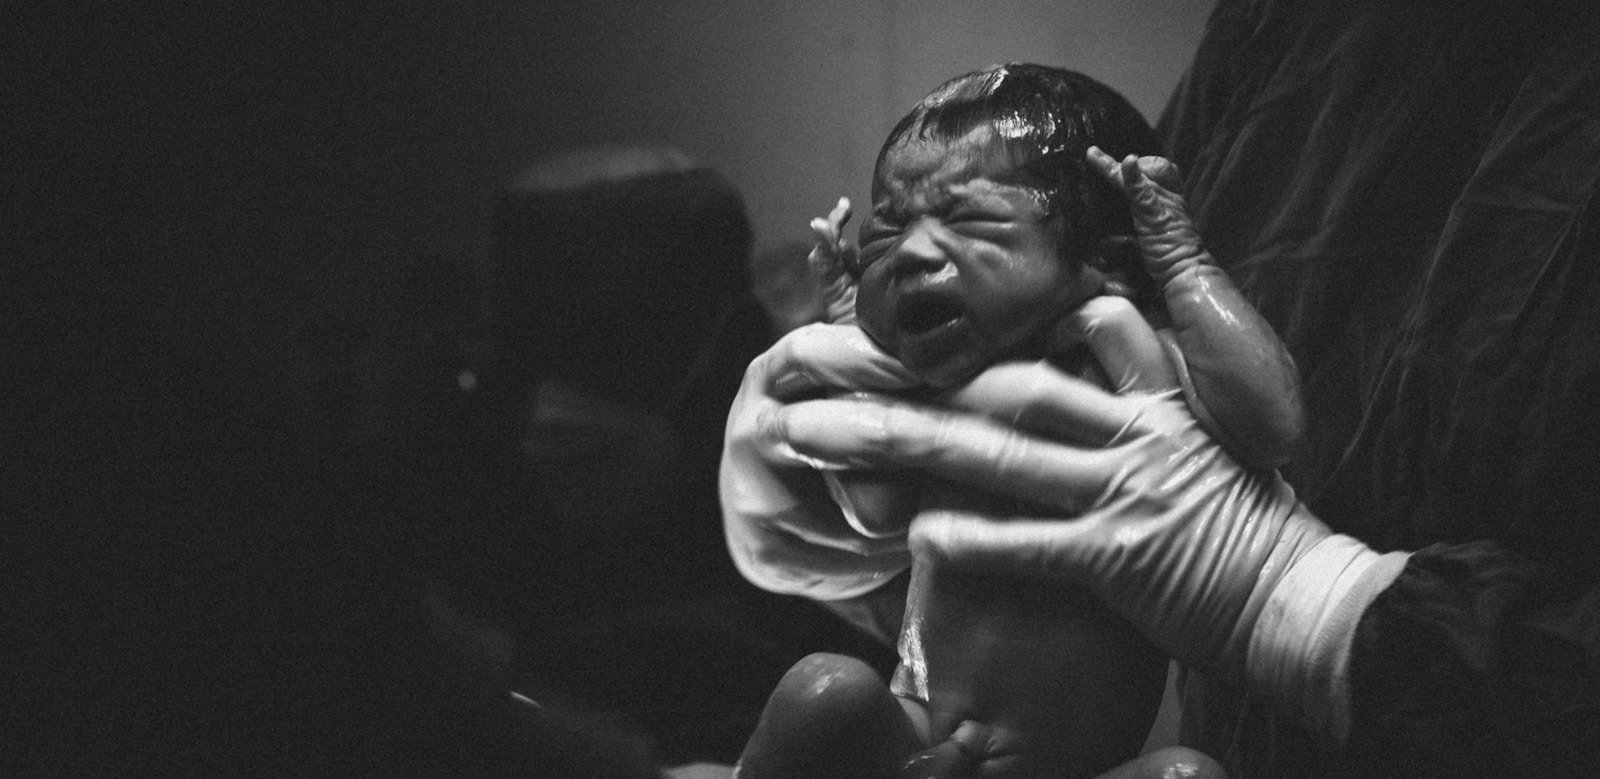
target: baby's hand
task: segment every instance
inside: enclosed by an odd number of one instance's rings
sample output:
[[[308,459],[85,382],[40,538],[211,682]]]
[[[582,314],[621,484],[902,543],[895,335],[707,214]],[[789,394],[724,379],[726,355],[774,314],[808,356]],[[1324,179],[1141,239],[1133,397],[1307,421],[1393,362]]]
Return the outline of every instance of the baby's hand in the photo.
[[[1096,147],[1088,148],[1087,161],[1130,200],[1136,235],[1147,271],[1159,282],[1178,348],[1172,350],[1187,403],[1200,424],[1237,459],[1250,467],[1276,467],[1289,460],[1305,428],[1305,412],[1299,391],[1299,378],[1293,359],[1263,316],[1249,303],[1203,245],[1183,199],[1170,188],[1181,186],[1176,166],[1165,158],[1129,156],[1119,163]]]
[[[1186,199],[1171,190],[1181,187],[1181,176],[1175,164],[1162,157],[1129,155],[1120,163],[1097,147],[1090,146],[1086,159],[1106,180],[1123,192],[1131,203],[1137,237],[1147,271],[1163,285],[1187,270],[1211,261],[1203,246],[1188,210]]]
[[[854,322],[857,284],[851,272],[857,262],[858,248],[853,241],[843,238],[843,227],[852,214],[849,199],[842,197],[826,218],[820,217],[811,220],[810,227],[818,241],[807,259],[811,268],[818,276],[828,324]]]

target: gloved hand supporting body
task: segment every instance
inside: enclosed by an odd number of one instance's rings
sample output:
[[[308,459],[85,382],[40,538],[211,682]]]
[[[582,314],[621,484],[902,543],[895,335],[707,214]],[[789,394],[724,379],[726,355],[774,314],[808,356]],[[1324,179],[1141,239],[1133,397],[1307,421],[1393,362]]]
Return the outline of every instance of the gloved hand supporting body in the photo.
[[[783,440],[808,461],[859,467],[911,468],[1035,507],[1030,513],[979,511],[969,505],[925,506],[910,528],[909,542],[916,555],[936,556],[944,566],[1057,580],[1087,586],[1185,665],[1248,681],[1335,738],[1348,726],[1344,665],[1355,620],[1404,565],[1403,554],[1380,555],[1354,539],[1330,533],[1274,471],[1244,468],[1201,428],[1183,400],[1176,374],[1150,345],[1159,338],[1122,300],[1104,298],[1077,314],[1072,324],[1086,338],[1138,342],[1115,350],[1133,361],[1108,370],[1124,379],[1115,395],[1044,363],[996,365],[931,407],[877,396],[810,401],[781,409]]]

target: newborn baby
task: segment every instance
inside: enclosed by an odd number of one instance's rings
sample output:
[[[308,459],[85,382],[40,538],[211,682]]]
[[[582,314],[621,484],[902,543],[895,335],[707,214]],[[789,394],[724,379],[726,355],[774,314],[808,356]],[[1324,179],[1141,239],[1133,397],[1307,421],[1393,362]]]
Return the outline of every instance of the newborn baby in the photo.
[[[896,126],[877,157],[871,209],[860,230],[859,250],[838,240],[848,203],[817,224],[820,262],[838,264],[839,318],[848,320],[850,291],[856,323],[935,391],[958,385],[997,361],[1049,359],[1080,373],[1096,372],[1079,347],[1057,334],[1063,317],[1108,295],[1130,300],[1163,331],[1194,414],[1243,462],[1268,468],[1286,459],[1303,423],[1294,366],[1275,335],[1204,252],[1180,198],[1162,184],[1173,172],[1163,159],[1137,156],[1159,149],[1146,121],[1119,94],[1079,73],[1032,65],[1009,65],[960,76],[935,90]],[[1147,735],[1164,687],[1166,659],[1084,589],[1017,576],[974,575],[952,569],[913,551],[910,587],[899,643],[901,661],[889,686],[858,661],[834,655],[808,656],[781,681],[739,763],[740,777],[941,775],[1072,776],[1099,774],[1135,756]],[[904,534],[919,507],[975,499],[901,473],[828,472],[830,489],[852,527],[875,538]],[[1179,751],[1166,759],[1207,767],[1202,756]],[[1028,506],[999,507],[1026,517]]]

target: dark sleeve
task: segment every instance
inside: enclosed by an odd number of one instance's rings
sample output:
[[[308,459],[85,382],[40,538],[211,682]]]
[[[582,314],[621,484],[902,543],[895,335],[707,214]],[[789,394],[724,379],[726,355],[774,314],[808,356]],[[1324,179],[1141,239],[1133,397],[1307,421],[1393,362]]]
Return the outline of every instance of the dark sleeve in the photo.
[[[1220,0],[1194,61],[1160,125],[1170,152],[1185,171],[1186,193],[1207,246],[1295,355],[1311,420],[1309,434],[1283,473],[1319,518],[1381,551],[1416,550],[1403,574],[1362,616],[1351,655],[1353,733],[1346,750],[1289,748],[1294,729],[1213,713],[1221,721],[1242,723],[1232,766],[1282,767],[1239,775],[1305,775],[1307,765],[1354,765],[1339,775],[1542,775],[1559,769],[1590,776],[1600,738],[1596,685],[1600,658],[1600,372],[1600,92],[1600,3],[1544,0],[1527,5],[1345,0]]]
[[[1546,599],[1553,589],[1540,568],[1489,543],[1431,546],[1416,553],[1398,580],[1375,601],[1359,624],[1352,651],[1353,724],[1349,755],[1372,776],[1477,775],[1490,765],[1498,775],[1585,775],[1600,763],[1600,589],[1591,586],[1574,597]]]

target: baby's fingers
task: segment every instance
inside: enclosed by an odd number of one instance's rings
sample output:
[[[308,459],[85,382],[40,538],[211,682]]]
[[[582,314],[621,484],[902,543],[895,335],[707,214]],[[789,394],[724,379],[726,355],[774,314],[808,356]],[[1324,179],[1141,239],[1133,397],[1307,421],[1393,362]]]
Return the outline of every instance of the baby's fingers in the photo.
[[[1177,165],[1164,157],[1128,155],[1120,162],[1094,145],[1087,150],[1086,158],[1092,168],[1110,183],[1131,197],[1153,190],[1167,190],[1174,193],[1182,188],[1182,175]]]
[[[827,219],[833,230],[835,236],[841,234],[844,226],[848,222],[852,215],[851,203],[847,197],[841,197],[834,208],[830,212]]]
[[[856,294],[855,280],[851,274],[855,266],[858,250],[854,243],[841,238],[843,227],[852,214],[849,199],[842,197],[826,218],[820,217],[811,220],[810,227],[818,242],[807,259],[820,284],[828,323],[841,323],[853,320]]]
[[[1097,146],[1089,146],[1086,153],[1086,159],[1090,166],[1106,180],[1119,189],[1127,193],[1128,187],[1124,175],[1123,167],[1112,157]]]
[[[831,250],[836,250],[839,245],[844,225],[850,218],[852,214],[850,202],[847,197],[841,197],[836,205],[830,212],[827,217],[816,217],[810,221],[809,226],[817,240],[819,247],[827,247]]]
[[[1181,171],[1177,164],[1164,157],[1154,156],[1144,156],[1137,159],[1139,171],[1148,179],[1161,187],[1174,192],[1181,191],[1183,184]]]

